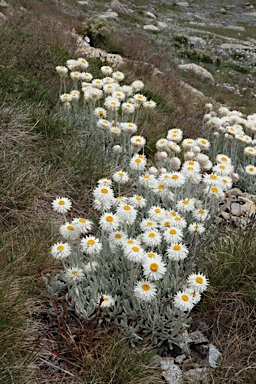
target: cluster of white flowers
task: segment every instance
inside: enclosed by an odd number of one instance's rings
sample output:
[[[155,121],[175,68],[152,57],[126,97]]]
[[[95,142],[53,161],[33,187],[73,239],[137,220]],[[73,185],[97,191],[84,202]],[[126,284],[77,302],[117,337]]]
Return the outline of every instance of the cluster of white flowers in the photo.
[[[216,111],[212,108],[210,112],[205,114],[204,119],[205,128],[208,132],[210,131],[209,137],[213,138],[214,145],[213,152],[225,152],[231,158],[238,173],[239,174],[234,174],[233,180],[238,182],[238,186],[244,188],[251,193],[256,193],[256,114],[245,116],[240,112],[235,110],[230,110],[226,107],[219,107]]]

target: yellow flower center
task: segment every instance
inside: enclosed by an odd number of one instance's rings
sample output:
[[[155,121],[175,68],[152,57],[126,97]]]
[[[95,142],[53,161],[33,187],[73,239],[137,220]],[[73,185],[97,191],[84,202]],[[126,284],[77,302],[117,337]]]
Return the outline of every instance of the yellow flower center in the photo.
[[[207,141],[205,140],[201,140],[201,144],[203,144],[203,145],[207,144]]]
[[[102,188],[101,191],[102,194],[108,194],[108,192],[109,192],[107,188]]]
[[[121,177],[123,177],[125,174],[121,172],[120,172],[117,174]]]
[[[57,203],[60,205],[65,205],[65,201],[63,200],[61,200]]]
[[[196,281],[198,284],[202,284],[203,282],[203,278],[199,276],[196,277]]]
[[[130,239],[126,242],[129,244],[133,244],[135,242],[131,239]]]
[[[135,161],[137,163],[141,163],[141,159],[140,158],[136,158]]]
[[[217,193],[218,192],[218,188],[216,187],[212,187],[211,190],[213,193]]]
[[[76,275],[78,275],[78,271],[72,271],[71,274],[75,276]]]
[[[175,211],[171,211],[170,214],[173,216],[177,216],[177,213]]]
[[[146,255],[150,258],[154,258],[155,257],[155,253],[149,253]]]
[[[176,229],[172,229],[168,232],[172,235],[173,235],[177,233]]]
[[[152,225],[153,227],[153,223],[149,221],[148,223],[147,221],[147,226],[151,227]]]
[[[79,221],[81,223],[86,223],[87,221],[87,220],[83,218],[79,218],[78,222]]]
[[[210,178],[214,180],[218,179],[217,178],[217,176],[215,175],[210,175]]]
[[[153,263],[150,265],[150,269],[152,272],[156,272],[157,271],[159,267],[157,263]]]
[[[222,169],[226,169],[225,165],[220,165],[219,168]]]
[[[228,161],[226,157],[222,157],[221,160],[223,162],[227,162]]]
[[[179,245],[174,245],[173,248],[173,250],[178,251],[182,250],[181,249],[181,246]]]
[[[187,295],[183,294],[181,297],[182,300],[186,302],[189,301],[189,297]]]
[[[107,216],[106,219],[107,222],[113,222],[114,220],[115,219],[111,216]]]
[[[59,251],[63,251],[64,250],[64,246],[60,245],[57,247],[58,252]]]
[[[161,209],[160,208],[156,208],[155,211],[155,213],[160,213],[161,211]]]
[[[137,137],[136,142],[141,142],[141,140],[142,139],[138,138]]]
[[[195,164],[194,161],[189,161],[188,164],[190,165],[194,165]]]
[[[160,190],[164,190],[165,189],[164,185],[158,185],[158,189]]]
[[[146,291],[150,290],[150,286],[147,284],[142,284],[141,288],[145,291]]]
[[[171,222],[168,221],[164,222],[164,226],[167,227],[171,226],[170,225],[170,223]]]
[[[74,227],[70,225],[68,225],[67,228],[69,231],[73,231],[74,229]]]
[[[139,196],[137,196],[134,198],[138,201],[141,201],[143,199]]]
[[[132,249],[134,252],[139,252],[140,250],[140,248],[136,246],[133,246]]]
[[[96,243],[95,240],[91,239],[90,238],[87,242],[88,245],[91,246],[95,244]]]
[[[117,233],[116,235],[115,233],[115,238],[118,239],[120,239],[122,237],[121,234]]]
[[[150,176],[148,175],[144,175],[143,178],[145,179],[149,179]]]
[[[122,208],[127,211],[131,210],[131,207],[127,205],[126,205]]]
[[[205,214],[205,211],[201,209],[197,212],[199,212],[199,214]]]
[[[251,167],[250,166],[249,171],[253,172],[255,170],[253,169],[255,168]]]
[[[154,232],[151,232],[151,234],[150,232],[148,236],[151,238],[155,237],[156,236]]]
[[[172,176],[172,179],[176,180],[177,178],[178,180],[179,176],[175,174],[175,175]]]
[[[182,204],[186,205],[189,204],[189,200],[186,199],[182,201]]]
[[[106,301],[106,302],[110,300],[108,299],[110,298],[104,297],[104,301]]]

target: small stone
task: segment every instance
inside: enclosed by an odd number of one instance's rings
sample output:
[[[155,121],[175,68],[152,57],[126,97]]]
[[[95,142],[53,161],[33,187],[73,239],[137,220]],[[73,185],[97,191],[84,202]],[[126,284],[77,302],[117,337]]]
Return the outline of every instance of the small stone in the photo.
[[[241,216],[242,212],[241,205],[238,203],[232,203],[231,206],[231,214],[235,216]]]
[[[189,63],[187,64],[182,64],[178,65],[178,67],[181,71],[185,71],[185,72],[189,71],[193,72],[197,75],[214,83],[214,78],[212,74],[207,70],[201,66],[198,65],[194,63]]]
[[[174,358],[172,357],[160,357],[160,363],[161,369],[166,370],[171,369],[174,364]]]
[[[181,370],[177,365],[173,364],[171,364],[168,369],[163,371],[162,374],[167,383],[174,384],[182,384],[183,380],[183,375]]]
[[[252,50],[256,49],[254,47],[243,44],[227,43],[222,43],[220,47],[224,49],[235,49],[248,50]]]
[[[0,11],[0,24],[1,24],[7,21],[8,20],[6,16],[2,13]]]
[[[187,342],[190,344],[197,344],[208,343],[209,341],[203,334],[203,333],[199,331],[194,331],[196,332],[189,333],[187,338]]]
[[[188,383],[208,383],[208,381],[210,378],[210,376],[207,368],[205,367],[203,368],[199,368],[191,369],[185,372],[183,372],[183,376],[185,380],[187,380]]]
[[[159,31],[160,29],[154,25],[144,25],[143,28],[144,30],[155,31]]]
[[[182,87],[189,92],[199,99],[205,99],[205,95],[202,92],[188,84],[182,81],[180,83],[181,87]]]
[[[230,214],[228,212],[222,211],[221,210],[220,214],[225,220],[229,220],[230,218]]]
[[[127,6],[122,4],[117,0],[113,0],[110,5],[111,9],[117,12],[117,13],[126,14],[130,14],[131,12],[131,11]]]
[[[164,22],[159,21],[158,23],[157,21],[157,25],[160,29],[164,29],[168,28],[168,24]]]
[[[175,358],[174,362],[175,360],[175,363],[180,364],[186,359],[186,355],[184,354],[180,355],[179,355]]]
[[[247,202],[243,205],[241,205],[241,209],[242,213],[248,213],[250,217],[256,213],[256,208],[255,204],[250,202]]]
[[[148,17],[153,19],[157,19],[157,16],[155,15],[151,12],[144,11],[143,14],[143,16]]]
[[[108,19],[116,19],[118,18],[118,14],[116,12],[106,11],[106,12],[101,14],[100,17]]]
[[[78,4],[81,5],[88,5],[88,2],[86,1],[78,1]]]
[[[209,352],[208,361],[210,366],[215,369],[216,368],[220,366],[221,360],[221,354],[219,350],[211,343],[210,342],[209,348]]]
[[[4,8],[9,9],[7,8],[12,8],[10,4],[7,3],[3,0],[0,1],[0,7],[2,8]]]
[[[187,2],[177,2],[176,5],[183,7],[187,7],[191,5]]]
[[[220,11],[220,12],[225,13],[226,13],[226,9],[225,8],[221,8]]]
[[[242,196],[243,194],[243,192],[238,188],[234,188],[230,189],[230,190],[226,192],[226,195],[230,197],[231,195],[238,196]]]

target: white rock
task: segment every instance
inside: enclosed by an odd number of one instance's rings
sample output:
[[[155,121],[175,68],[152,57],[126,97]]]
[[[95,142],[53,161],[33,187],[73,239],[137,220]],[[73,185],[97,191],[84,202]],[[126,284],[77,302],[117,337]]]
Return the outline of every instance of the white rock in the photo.
[[[181,370],[178,366],[174,364],[170,364],[167,370],[165,370],[162,372],[162,376],[163,376],[167,383],[174,384],[182,384],[183,380],[183,375]]]
[[[100,17],[110,19],[116,19],[118,18],[118,14],[115,12],[108,11],[106,12],[101,14]]]
[[[8,20],[6,16],[2,13],[0,11],[0,24],[1,24]]]
[[[88,5],[88,2],[86,1],[78,1],[78,4],[81,5]]]
[[[182,81],[181,80],[180,84],[182,87],[191,93],[196,97],[202,99],[206,98],[205,97],[205,96],[202,92],[186,83]]]
[[[155,31],[159,31],[160,29],[154,25],[149,25],[151,24],[147,25],[144,25],[143,28],[144,30]]]
[[[243,44],[224,43],[222,45],[221,43],[221,48],[226,49],[235,49],[248,50],[252,50],[256,49],[254,47]]]
[[[0,3],[0,7],[3,8],[7,8],[5,9],[9,8],[12,8],[10,4],[7,3],[3,0],[1,0]]]
[[[190,64],[184,64],[178,65],[178,68],[183,71],[191,71],[202,78],[206,79],[214,83],[214,78],[212,74],[204,68],[196,64],[192,63]]]
[[[110,5],[112,10],[116,11],[117,12],[123,14],[127,14],[131,13],[131,11],[127,6],[122,4],[117,0],[113,0]]]
[[[147,12],[146,10],[144,13],[143,11],[143,16],[155,19],[157,19],[156,15],[155,15],[151,12]]]
[[[210,342],[209,349],[209,355],[208,359],[209,363],[210,366],[215,369],[216,368],[220,365],[221,359],[221,354],[219,350],[212,344]]]
[[[177,2],[176,5],[184,7],[187,7],[191,5],[187,2]]]
[[[163,29],[168,28],[168,24],[164,22],[159,21],[158,23],[157,21],[157,26],[161,29]]]

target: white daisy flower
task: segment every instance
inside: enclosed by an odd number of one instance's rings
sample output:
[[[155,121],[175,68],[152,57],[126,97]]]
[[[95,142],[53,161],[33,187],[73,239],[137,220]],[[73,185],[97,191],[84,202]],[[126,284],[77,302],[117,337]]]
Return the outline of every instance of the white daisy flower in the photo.
[[[109,66],[102,66],[101,69],[101,71],[105,77],[106,75],[108,76],[112,74],[113,73],[113,69]]]
[[[147,163],[146,158],[144,155],[136,155],[138,154],[134,155],[130,161],[130,165],[129,163],[131,169],[137,171],[143,171],[145,168]]]
[[[209,211],[205,209],[200,208],[198,209],[194,209],[196,210],[192,211],[192,215],[194,218],[195,219],[201,221],[205,221],[208,215]]]
[[[70,59],[66,61],[66,64],[69,70],[74,71],[79,69],[80,65],[81,64],[77,61],[78,60]]]
[[[210,142],[206,139],[202,138],[200,138],[196,139],[196,141],[197,145],[201,148],[199,149],[205,150],[209,150],[210,146]]]
[[[72,96],[69,94],[65,93],[61,95],[60,94],[60,98],[61,102],[65,103],[73,101],[72,100]]]
[[[63,259],[67,258],[71,253],[71,247],[69,243],[57,242],[59,243],[54,244],[51,249],[51,255],[56,259],[62,260]]]
[[[211,187],[206,189],[205,192],[210,198],[215,198],[220,199],[224,197],[225,197],[225,193],[224,193],[222,188],[216,185],[215,186],[211,186]]]
[[[200,235],[205,231],[205,227],[202,224],[198,223],[193,223],[189,225],[188,230],[191,234],[196,234]]]
[[[99,119],[97,122],[97,127],[103,130],[109,130],[111,128],[111,124],[108,120],[104,119]]]
[[[176,227],[180,229],[182,229],[186,228],[187,224],[186,220],[180,216],[179,215],[172,217],[172,226]]]
[[[193,167],[195,172],[200,172],[200,166],[199,162],[192,160],[188,160],[184,162],[182,166],[182,171],[184,171],[184,172],[191,167]]]
[[[159,223],[160,222],[161,222],[165,214],[165,210],[159,206],[153,206],[149,209],[148,213],[149,217],[153,220]]]
[[[124,73],[117,71],[118,72],[113,72],[112,76],[114,80],[118,81],[122,81],[123,80],[125,76]]]
[[[156,149],[159,151],[164,151],[162,150],[166,151],[168,148],[169,143],[167,139],[161,138],[163,139],[159,139],[156,143]]]
[[[119,219],[117,216],[117,215],[110,213],[112,212],[107,212],[102,215],[99,221],[99,224],[102,230],[105,231],[110,232],[116,230],[119,226]]]
[[[249,175],[256,175],[256,167],[252,165],[247,165],[245,168],[245,172]]]
[[[118,101],[118,98],[111,94],[113,94],[113,92],[117,89],[118,85],[117,83],[107,83],[103,85],[103,92],[104,90],[105,94],[111,95],[113,96],[110,97],[117,99]]]
[[[133,104],[126,102],[125,102],[121,104],[121,108],[123,112],[127,114],[131,114],[135,112],[134,111],[135,109]]]
[[[143,103],[143,107],[146,109],[152,109],[156,108],[156,102],[152,100],[149,100]]]
[[[82,72],[80,75],[80,79],[83,81],[91,83],[90,82],[92,81],[93,77],[94,76],[90,73],[86,72]],[[84,87],[84,85],[82,82],[82,87]]]
[[[252,147],[245,147],[244,152],[245,155],[251,157],[252,157],[256,156],[256,148]]]
[[[124,86],[120,86],[119,89],[123,92],[125,93],[126,97],[129,97],[133,94],[133,90],[131,86],[127,85],[122,85]]]
[[[111,127],[110,129],[110,133],[113,138],[120,137],[121,133],[121,130],[117,127]]]
[[[102,248],[102,245],[99,240],[94,236],[87,236],[81,240],[80,245],[83,252],[91,256],[94,255],[98,255],[100,252]]]
[[[74,101],[78,101],[80,97],[80,92],[76,90],[71,91],[70,94],[73,102]]]
[[[205,275],[199,273],[197,274],[192,274],[188,277],[187,282],[189,287],[193,289],[195,291],[200,293],[204,292],[209,284],[209,282]]]
[[[105,99],[104,106],[109,110],[114,111],[118,111],[118,110],[120,106],[120,101],[118,99],[111,97],[109,97]]]
[[[110,295],[103,294],[99,296],[99,299],[98,304],[100,304],[100,307],[103,308],[107,308],[115,304],[115,301],[111,295]]]
[[[80,234],[76,229],[74,226],[67,222],[68,223],[64,223],[66,224],[61,225],[59,230],[61,235],[67,240],[73,241],[79,238]]]
[[[126,184],[129,180],[129,178],[128,173],[121,170],[122,171],[118,171],[113,174],[113,180],[118,183],[121,184]]]
[[[124,254],[129,260],[136,263],[140,263],[145,257],[145,252],[143,248],[137,243],[139,242],[134,242],[134,244],[129,245],[126,241],[126,245],[123,244],[123,248]]]
[[[182,200],[179,200],[176,205],[178,211],[181,212],[189,212],[193,211],[194,207],[194,203],[193,199],[190,199],[186,198]]]
[[[114,145],[112,148],[113,153],[116,154],[121,154],[122,152],[122,147],[119,145]]]
[[[232,185],[232,178],[228,176],[221,176],[220,175],[219,180],[220,185],[224,191],[226,191],[230,189],[231,189]]]
[[[127,235],[122,231],[114,231],[109,234],[109,243],[111,248],[116,248],[118,246],[122,246],[125,241],[127,241]]]
[[[140,224],[140,227],[142,231],[148,231],[157,229],[158,224],[157,223],[157,222],[149,218],[146,218],[142,220]]]
[[[76,230],[81,234],[85,234],[90,231],[93,225],[92,221],[89,220],[84,218],[76,218],[72,220],[71,225],[75,227],[75,231]]]
[[[94,198],[102,203],[113,203],[114,201],[114,192],[108,185],[102,184],[100,185],[94,189],[93,194]]]
[[[216,173],[213,173],[209,174],[205,174],[203,177],[203,181],[205,185],[209,186],[213,186],[217,184],[219,184],[219,175],[216,174]]]
[[[147,99],[144,95],[140,94],[134,94],[133,97],[136,102],[140,104],[146,103]]]
[[[169,145],[168,146],[170,151],[174,152],[175,154],[179,154],[181,152],[181,148],[177,143],[173,141],[169,141]]]
[[[123,101],[125,99],[125,95],[124,92],[123,92],[119,90],[115,90],[112,94],[112,97],[114,97],[118,99],[119,101]]]
[[[113,201],[108,201],[110,202],[105,201],[101,201],[97,199],[94,199],[93,204],[93,205],[95,209],[96,210],[102,213],[103,212],[109,211],[110,210],[112,205],[113,205]]]
[[[77,61],[78,65],[80,66],[81,70],[84,70],[88,68],[89,64],[84,58],[78,58]]]
[[[135,133],[137,130],[138,129],[136,124],[134,123],[122,123],[120,124],[120,128],[121,128],[123,132],[131,134]]]
[[[170,260],[178,261],[183,260],[187,257],[189,252],[188,248],[184,245],[180,243],[178,244],[171,244],[167,249],[167,256],[168,256]]]
[[[70,210],[72,203],[70,199],[63,197],[59,197],[54,200],[53,199],[52,206],[53,210],[58,213],[64,214],[68,212]]]
[[[116,213],[121,223],[130,225],[133,224],[136,218],[137,212],[134,208],[134,207],[128,204],[120,204],[117,209]]]
[[[78,80],[76,81],[80,80],[80,77],[81,73],[76,71],[72,71],[74,72],[70,72],[70,76],[72,80]]]
[[[180,242],[182,240],[183,234],[182,230],[176,227],[171,226],[171,227],[165,230],[163,234],[163,236],[167,244],[176,244]],[[170,222],[171,224],[171,221]]]
[[[171,173],[170,174],[170,178],[168,178],[168,186],[172,188],[178,188],[183,186],[185,182],[185,177],[179,172],[173,172]]]
[[[96,118],[99,119],[103,119],[107,117],[107,113],[106,109],[100,107],[96,107],[98,108],[95,108],[93,113]]]
[[[154,281],[161,279],[164,275],[167,269],[166,265],[160,258],[156,258],[157,257],[150,259],[151,258],[146,258],[143,264],[143,273],[146,278],[150,280],[156,280]]]
[[[64,274],[67,281],[68,282],[72,284],[72,283],[74,284],[81,281],[85,278],[85,275],[82,269],[74,266],[74,267],[66,269]]]
[[[100,89],[102,88],[104,84],[102,80],[100,79],[95,79],[93,80],[92,81],[92,85],[97,88]]]
[[[149,259],[152,260],[156,260],[160,261],[158,260],[162,261],[162,256],[159,254],[155,252],[152,252],[152,250],[149,252],[145,252],[145,260]]]
[[[185,312],[186,311],[190,311],[194,307],[193,294],[192,296],[189,290],[185,290],[187,291],[180,291],[176,293],[173,300],[174,306],[180,310]]]
[[[156,177],[152,174],[147,173],[139,177],[139,183],[146,188],[154,188],[157,183]]]
[[[219,163],[212,168],[213,172],[214,172],[218,175],[224,175],[228,176],[229,175],[234,171],[234,167],[230,164]]]
[[[193,300],[193,302],[195,305],[199,303],[201,299],[201,294],[190,288],[187,289],[187,290],[190,295],[192,296]]]
[[[103,84],[110,83],[115,83],[115,80],[110,76],[106,76],[108,77],[104,77],[103,80],[102,78]]]
[[[152,301],[155,297],[157,293],[157,289],[155,284],[146,280],[142,280],[144,281],[138,281],[134,289],[134,295],[140,300],[148,302]]]
[[[131,145],[135,146],[139,148],[143,148],[144,147],[146,143],[146,139],[144,137],[140,136],[132,136],[130,140]]]
[[[132,89],[136,92],[137,92],[143,89],[144,88],[144,84],[143,82],[139,80],[135,80],[131,85]]]
[[[55,68],[60,77],[66,77],[66,76],[68,72],[68,68],[64,66],[56,66],[56,68]]]
[[[142,208],[146,206],[147,200],[143,197],[139,195],[133,195],[133,196],[129,198],[129,202],[134,208],[139,209],[137,208]]]
[[[144,244],[148,247],[152,247],[152,248],[156,247],[161,244],[162,238],[159,232],[155,230],[151,230],[142,234],[142,240]]]
[[[190,138],[186,139],[185,138],[182,142],[182,144],[181,144],[183,148],[187,151],[190,149],[191,149],[197,144],[196,141]]]

